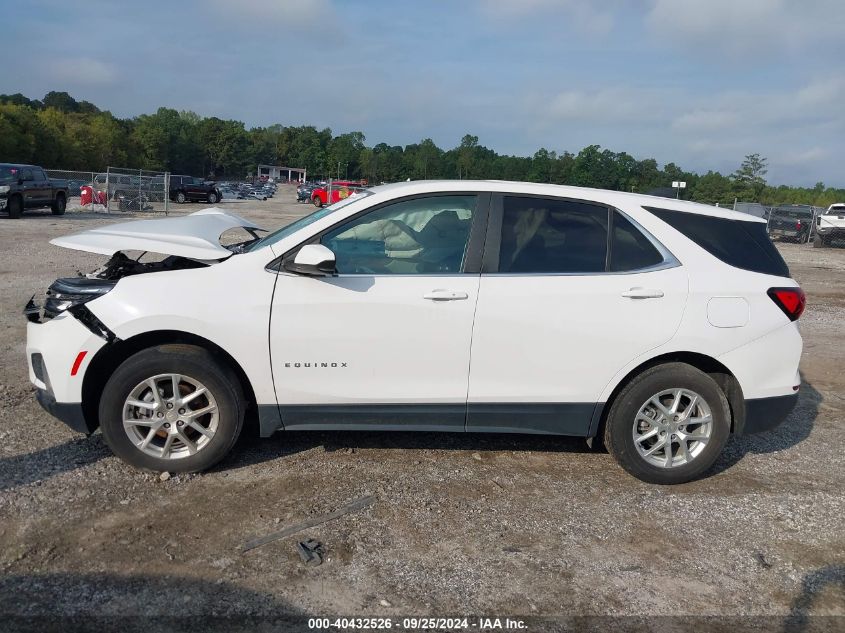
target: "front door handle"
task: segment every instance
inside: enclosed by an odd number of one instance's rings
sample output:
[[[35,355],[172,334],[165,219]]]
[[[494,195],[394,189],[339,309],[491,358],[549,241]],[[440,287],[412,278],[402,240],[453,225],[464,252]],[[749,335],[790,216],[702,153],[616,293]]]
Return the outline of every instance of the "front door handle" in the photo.
[[[466,292],[440,289],[435,289],[423,295],[424,299],[435,301],[445,301],[464,300],[468,298],[468,294]]]
[[[664,292],[659,289],[655,289],[636,287],[623,292],[621,296],[634,299],[661,298],[664,296]]]

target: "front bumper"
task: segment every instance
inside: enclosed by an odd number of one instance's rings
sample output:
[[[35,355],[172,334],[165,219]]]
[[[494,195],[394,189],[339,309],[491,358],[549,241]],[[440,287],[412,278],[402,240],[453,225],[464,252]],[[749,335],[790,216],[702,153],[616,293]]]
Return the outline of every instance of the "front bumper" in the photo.
[[[96,429],[96,424],[89,423],[86,419],[83,412],[83,408],[81,403],[57,403],[52,393],[45,389],[38,388],[36,394],[36,399],[43,409],[53,416],[66,424],[73,430],[81,433],[90,434]]]
[[[745,418],[743,427],[739,432],[743,434],[752,434],[771,430],[782,423],[795,407],[798,397],[798,392],[794,394],[745,400]]]
[[[804,232],[799,230],[791,229],[769,229],[769,237],[791,237],[793,238],[798,237],[804,234]]]
[[[820,236],[825,237],[845,237],[845,228],[835,227],[817,227],[817,232]]]

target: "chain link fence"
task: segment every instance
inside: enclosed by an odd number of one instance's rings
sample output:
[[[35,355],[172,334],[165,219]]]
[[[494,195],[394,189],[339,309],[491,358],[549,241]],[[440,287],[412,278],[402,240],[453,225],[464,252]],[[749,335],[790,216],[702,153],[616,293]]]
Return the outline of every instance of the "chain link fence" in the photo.
[[[89,172],[53,169],[45,170],[49,177],[67,181],[69,195],[68,210],[83,210],[112,213],[133,211],[162,212],[167,213],[169,209],[169,174],[165,172],[155,172],[136,169],[108,167],[105,172]]]
[[[763,218],[767,223],[767,231],[772,241],[786,241],[795,243],[812,245],[817,235],[819,216],[825,212],[824,208],[810,205],[788,204],[762,205],[758,203],[748,203],[736,201],[733,206],[734,210]]]
[[[50,179],[59,179],[67,181],[68,191],[67,209],[71,211],[81,210],[105,212],[107,208],[105,195],[98,196],[95,192],[95,180],[97,176],[97,172],[78,171],[51,169],[45,171]]]
[[[108,167],[105,173],[96,174],[94,181],[94,187],[96,191],[105,193],[106,199],[107,212],[125,212],[130,211],[163,212],[167,214],[169,207],[169,173],[127,168]]]

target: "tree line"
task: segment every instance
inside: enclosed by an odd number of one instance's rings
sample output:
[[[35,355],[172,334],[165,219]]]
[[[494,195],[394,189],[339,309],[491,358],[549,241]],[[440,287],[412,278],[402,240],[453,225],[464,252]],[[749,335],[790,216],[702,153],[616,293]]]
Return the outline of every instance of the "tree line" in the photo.
[[[242,122],[160,107],[156,112],[122,120],[86,101],[77,101],[66,92],[52,92],[35,101],[21,94],[0,95],[0,161],[32,163],[55,169],[102,171],[109,165],[233,180],[255,175],[257,163],[306,168],[310,177],[366,178],[370,183],[439,178],[494,179],[555,183],[643,193],[669,189],[673,181],[686,181],[683,198],[713,204],[732,205],[735,200],[768,204],[788,203],[824,206],[845,200],[845,189],[835,189],[818,182],[814,187],[770,186],[765,182],[766,158],[749,154],[734,173],[726,175],[713,171],[698,175],[670,162],[661,168],[653,158],[639,159],[592,144],[575,153],[540,149],[531,156],[502,155],[480,144],[477,136],[466,134],[455,148],[443,150],[429,138],[404,146],[381,143],[368,147],[364,133],[358,131],[335,135],[328,127],[274,125],[248,128]]]

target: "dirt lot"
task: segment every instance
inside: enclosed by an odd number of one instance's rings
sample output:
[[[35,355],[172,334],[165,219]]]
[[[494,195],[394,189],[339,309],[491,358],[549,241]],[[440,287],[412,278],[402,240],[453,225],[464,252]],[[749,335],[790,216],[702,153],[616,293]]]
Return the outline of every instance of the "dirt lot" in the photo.
[[[626,475],[607,454],[590,453],[581,440],[524,436],[283,432],[266,441],[243,437],[233,454],[210,473],[166,479],[133,470],[112,456],[98,433],[85,439],[48,416],[36,404],[26,375],[24,302],[58,276],[90,270],[102,259],[50,246],[47,239],[126,217],[70,214],[60,219],[37,211],[17,221],[0,218],[0,613],[24,615],[262,615],[278,613],[361,615],[700,615],[771,616],[772,628],[802,629],[809,615],[845,615],[845,389],[845,249],[821,249],[789,244],[778,246],[810,299],[801,323],[805,344],[800,404],[782,428],[764,435],[734,438],[708,478],[669,489],[643,484]],[[333,509],[367,493],[378,497],[371,508],[243,554],[237,549],[248,540]],[[273,200],[225,205],[274,229],[311,209],[295,203],[289,189]],[[324,542],[327,560],[319,567],[304,567],[293,547],[307,536]],[[824,619],[825,627],[844,627],[844,619]]]

